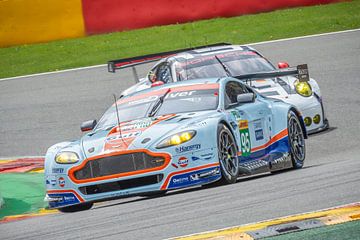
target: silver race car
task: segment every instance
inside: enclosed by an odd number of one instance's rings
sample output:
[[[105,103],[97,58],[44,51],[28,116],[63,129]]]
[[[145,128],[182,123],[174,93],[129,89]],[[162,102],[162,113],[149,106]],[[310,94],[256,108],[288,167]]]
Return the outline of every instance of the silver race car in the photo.
[[[226,43],[220,43],[207,46],[179,50],[111,61],[108,62],[108,68],[109,72],[114,72],[118,69],[132,67],[136,79],[138,83],[124,91],[121,95],[127,95],[140,90],[168,83],[202,78],[217,77],[233,77],[243,81],[258,91],[262,96],[278,99],[296,106],[300,110],[309,134],[327,129],[329,125],[325,115],[321,94],[319,86],[315,80],[310,78],[306,78],[302,79],[298,77],[299,71],[307,73],[307,65],[300,65],[297,69],[289,68],[288,64],[284,62],[278,64],[278,69],[257,51],[253,48],[248,46],[231,45]],[[154,61],[158,61],[147,74],[145,78],[139,78],[135,66]],[[279,72],[283,72],[285,74],[280,78]],[[292,72],[294,76],[289,76]]]

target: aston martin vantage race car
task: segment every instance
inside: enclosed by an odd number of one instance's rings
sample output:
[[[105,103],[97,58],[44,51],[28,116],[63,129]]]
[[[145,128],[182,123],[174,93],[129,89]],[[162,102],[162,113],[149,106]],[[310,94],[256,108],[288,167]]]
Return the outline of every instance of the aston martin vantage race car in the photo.
[[[254,73],[267,73],[277,70],[268,60],[252,47],[246,46],[231,45],[223,43],[207,46],[173,51],[126,59],[115,60],[108,63],[109,71],[113,72],[117,69],[128,67],[151,61],[159,60],[148,73],[146,77],[140,80],[140,82],[126,90],[121,94],[125,95],[129,93],[160,84],[201,78],[231,76],[242,80],[263,95],[290,103],[298,107],[302,113],[308,133],[318,132],[328,128],[329,125],[325,115],[320,89],[317,83],[314,79],[309,79],[302,81],[293,76],[265,78],[267,75],[251,75]],[[284,62],[278,64],[278,68],[286,70],[290,66]]]
[[[304,122],[298,109],[294,106],[279,100],[264,97],[238,79],[227,77],[184,81],[166,84],[136,92],[120,98],[106,111],[99,121],[93,120],[84,122],[81,126],[82,131],[88,132],[77,141],[58,143],[48,149],[45,160],[46,196],[50,208],[57,208],[64,212],[89,209],[94,202],[128,196],[139,195],[144,196],[164,193],[169,190],[209,184],[218,181],[225,183],[235,183],[238,177],[266,172],[273,172],[288,168],[302,168],[305,158],[305,140],[307,136]]]

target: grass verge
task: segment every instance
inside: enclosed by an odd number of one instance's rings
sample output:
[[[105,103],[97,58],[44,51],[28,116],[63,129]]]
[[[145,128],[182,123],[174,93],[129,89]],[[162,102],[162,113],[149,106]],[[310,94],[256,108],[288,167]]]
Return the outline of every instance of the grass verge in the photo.
[[[353,240],[360,239],[360,220],[349,222],[340,224],[321,227],[302,231],[291,233],[286,234],[274,237],[264,238],[264,240],[304,240],[302,239],[311,240],[339,240],[337,239],[346,240]]]
[[[45,207],[44,198],[45,194],[44,173],[2,173],[0,176],[0,191],[2,196],[4,200],[4,204],[0,211],[0,220],[6,216],[15,215],[39,211],[38,210]]]
[[[64,40],[41,44],[26,45],[6,48],[0,48],[0,78],[79,67],[106,63],[108,60],[182,48],[191,46],[208,44],[218,42],[228,42],[240,44],[322,33],[356,28],[360,28],[360,0],[326,5],[279,10],[273,12],[229,18],[220,18],[200,21],[184,24],[179,24],[149,28],[137,30],[92,36],[83,38]]]

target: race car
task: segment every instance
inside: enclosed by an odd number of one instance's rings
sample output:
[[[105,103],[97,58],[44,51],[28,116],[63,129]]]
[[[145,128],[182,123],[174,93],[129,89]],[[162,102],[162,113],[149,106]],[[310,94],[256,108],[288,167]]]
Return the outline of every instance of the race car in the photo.
[[[242,80],[255,89],[263,95],[290,103],[298,107],[302,114],[309,134],[321,131],[326,129],[330,126],[325,115],[320,89],[317,83],[313,78],[306,81],[300,81],[296,77],[291,76],[268,78],[255,77],[249,78],[249,74],[262,72],[263,73],[277,70],[268,60],[252,47],[246,46],[231,45],[224,43],[174,51],[126,59],[115,60],[108,63],[109,71],[113,72],[117,69],[128,67],[151,61],[159,60],[148,73],[146,77],[140,80],[140,82],[126,90],[121,94],[126,95],[132,92],[166,83],[202,78],[231,76]],[[283,62],[278,64],[279,69],[286,69],[290,67],[287,63]]]
[[[289,168],[299,169],[303,166],[306,152],[305,143],[307,136],[304,123],[298,109],[294,106],[275,99],[266,98],[238,79],[228,77],[181,81],[143,90],[115,99],[115,103],[106,111],[99,121],[93,120],[84,122],[81,126],[81,130],[88,133],[76,141],[58,143],[48,149],[45,159],[46,200],[51,208],[57,208],[64,212],[69,212],[90,209],[94,202],[135,195],[146,196],[157,194],[164,194],[168,190],[205,185],[219,181],[226,184],[236,183],[238,177],[266,172],[274,172]]]

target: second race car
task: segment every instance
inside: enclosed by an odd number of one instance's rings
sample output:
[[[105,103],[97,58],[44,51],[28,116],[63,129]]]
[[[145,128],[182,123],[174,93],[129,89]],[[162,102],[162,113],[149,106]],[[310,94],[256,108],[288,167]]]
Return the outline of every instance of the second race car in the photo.
[[[108,63],[109,71],[113,72],[117,69],[133,66],[151,61],[160,60],[154,65],[145,78],[138,80],[140,82],[121,93],[126,95],[139,90],[164,83],[168,83],[201,78],[231,76],[242,80],[246,83],[251,86],[264,96],[275,98],[294,105],[300,109],[309,134],[321,131],[328,128],[329,124],[325,114],[321,92],[318,83],[312,78],[302,81],[293,76],[275,77],[266,78],[266,74],[257,74],[278,71],[268,60],[252,47],[247,46],[231,45],[224,43],[214,45],[173,51],[126,59],[115,60]],[[278,64],[279,69],[286,69],[290,66],[284,62]]]

